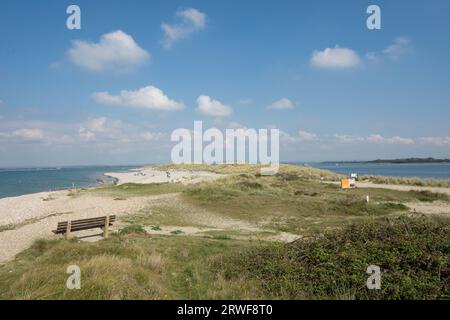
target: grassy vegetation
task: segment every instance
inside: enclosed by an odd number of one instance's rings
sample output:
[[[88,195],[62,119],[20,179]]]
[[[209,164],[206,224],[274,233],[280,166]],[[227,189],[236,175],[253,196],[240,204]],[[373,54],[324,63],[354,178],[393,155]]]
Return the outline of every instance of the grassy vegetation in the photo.
[[[108,239],[93,243],[80,243],[63,239],[57,240],[39,240],[29,249],[20,254],[14,261],[0,267],[0,299],[175,299],[224,298],[229,289],[219,290],[212,290],[210,285],[215,281],[213,272],[208,267],[216,256],[226,253],[236,253],[252,244],[248,241],[224,240],[191,237],[180,234],[175,236],[149,236],[128,228],[126,232],[114,235]],[[65,273],[69,265],[78,265],[81,270],[81,290],[70,290],[66,288],[66,282],[69,275]],[[239,292],[231,293],[243,297],[247,296],[245,291],[235,287]]]
[[[188,187],[183,194],[185,200],[196,206],[216,212],[228,217],[248,221],[269,228],[273,228],[280,231],[305,234],[320,232],[326,229],[339,227],[352,223],[407,211],[408,207],[403,204],[414,201],[432,201],[439,200],[448,201],[449,197],[443,194],[413,191],[409,192],[380,189],[362,189],[342,190],[338,185],[322,183],[318,179],[314,180],[309,176],[305,177],[288,167],[288,170],[281,170],[276,176],[260,176],[256,174],[238,174],[213,182],[206,182]],[[370,203],[366,202],[366,195],[370,195]]]
[[[256,283],[263,292],[263,296],[271,298],[296,299],[450,299],[450,223],[437,223],[423,219],[401,219],[354,225],[342,231],[328,233],[322,238],[311,241],[299,241],[286,245],[275,245],[263,248],[252,248],[230,259],[222,259],[216,263],[216,270],[229,282],[247,282]],[[366,286],[367,275],[366,270],[369,265],[377,265],[382,269],[381,290],[368,290]]]
[[[107,239],[93,243],[64,240],[38,240],[32,247],[18,255],[15,260],[0,267],[0,299],[280,299],[326,299],[422,299],[449,298],[450,220],[444,217],[422,218],[406,218],[409,202],[450,201],[448,195],[429,192],[362,189],[342,190],[338,185],[321,182],[321,176],[328,180],[336,180],[340,177],[330,172],[299,166],[282,165],[276,176],[260,176],[258,166],[239,165],[233,166],[191,166],[161,166],[160,169],[208,170],[229,175],[219,180],[192,185],[170,184],[104,186],[96,189],[80,191],[75,197],[87,192],[108,196],[115,202],[131,197],[172,193],[181,193],[160,203],[156,201],[138,212],[120,217],[120,222],[126,225]],[[367,266],[373,264],[380,266],[382,271],[382,289],[374,291],[366,289]],[[68,276],[65,271],[69,265],[77,265],[82,269],[82,290],[68,290],[65,285]],[[300,240],[287,244],[254,239],[268,239],[283,232],[305,236]],[[210,221],[217,218],[235,222],[245,222],[246,229],[227,229],[226,224],[215,230]],[[184,226],[203,227],[208,223],[208,230],[195,237],[182,232]],[[151,235],[151,230],[160,231],[167,226],[172,226],[168,235]],[[370,195],[370,203],[366,202],[366,195]]]
[[[259,175],[261,168],[266,167],[262,165],[242,164],[221,164],[217,165],[197,164],[183,164],[179,165],[171,164],[161,165],[155,168],[159,170],[183,170],[204,171],[208,171],[220,174],[234,174],[232,175],[242,174]],[[330,171],[313,168],[301,165],[296,165],[280,164],[280,172],[287,175],[292,174],[307,179],[312,179],[319,180],[321,177],[329,181],[337,181],[341,176]]]
[[[85,190],[85,192],[108,196],[113,197],[117,200],[123,200],[127,197],[139,196],[156,195],[164,194],[173,193],[179,192],[183,190],[183,186],[178,183],[168,183],[146,184],[139,184],[127,183],[129,184],[117,185],[107,185],[98,187],[93,189]]]
[[[186,215],[182,208],[175,207],[167,205],[163,205],[161,206],[155,206],[143,209],[134,214],[128,215],[121,218],[122,221],[132,224],[139,224],[145,226],[151,226],[154,231],[158,230],[159,226],[165,225],[178,226],[189,226],[202,227],[203,225],[194,221],[190,215]]]
[[[365,175],[358,178],[362,181],[368,181],[379,184],[386,184],[405,185],[418,186],[439,187],[443,187],[450,188],[450,179],[423,179],[415,177],[395,177],[383,176],[369,175]]]
[[[16,260],[0,267],[0,299],[228,299],[277,299],[281,298],[340,299],[424,299],[449,298],[450,237],[449,222],[435,222],[428,220],[403,218],[384,222],[360,224],[310,240],[284,244],[235,240],[227,237],[205,238],[191,237],[180,234],[173,236],[151,236],[141,232],[141,228],[134,226],[97,243],[80,243],[64,240],[41,240],[19,255]],[[367,277],[366,270],[369,264],[379,265],[382,271],[382,290],[368,290],[365,286]],[[81,290],[68,290],[65,285],[68,277],[66,270],[69,265],[78,265],[81,270]]]

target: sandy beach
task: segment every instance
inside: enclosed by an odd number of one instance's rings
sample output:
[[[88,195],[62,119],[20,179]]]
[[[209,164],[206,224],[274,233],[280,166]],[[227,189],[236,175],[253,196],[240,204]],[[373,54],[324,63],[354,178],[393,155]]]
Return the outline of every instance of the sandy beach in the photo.
[[[35,239],[57,237],[52,231],[60,221],[64,221],[110,215],[114,214],[118,216],[126,214],[132,214],[146,207],[150,206],[155,202],[160,202],[167,198],[173,198],[173,194],[150,196],[136,196],[118,201],[113,198],[87,192],[73,196],[68,189],[51,192],[44,192],[0,199],[0,264],[10,260],[18,253],[29,247]],[[104,174],[118,179],[118,184],[133,183],[145,184],[170,182],[171,183],[180,182],[185,184],[217,179],[222,176],[208,172],[197,172],[180,170],[176,171],[170,171],[170,179],[165,171],[159,171],[152,169],[144,169],[123,173],[108,173]]]
[[[129,183],[145,184],[158,183],[165,183],[169,182],[174,183],[179,182],[185,184],[189,184],[207,180],[210,181],[223,177],[224,175],[214,173],[206,171],[178,170],[161,171],[151,168],[134,170],[129,172],[119,173],[105,173],[106,176],[117,179],[117,185]]]
[[[186,234],[198,234],[210,230],[250,230],[254,232],[264,231],[257,226],[244,221],[225,218],[212,213],[194,208],[183,202],[176,193],[158,195],[134,196],[123,199],[118,199],[93,192],[73,193],[69,190],[53,191],[0,199],[0,263],[4,263],[14,258],[16,254],[27,248],[36,240],[40,238],[56,238],[52,231],[60,221],[88,218],[114,214],[118,216],[138,213],[142,209],[167,203],[182,207],[184,213],[190,215],[190,219],[206,227],[204,228],[191,228],[176,226],[165,226],[159,231],[148,230],[148,233],[169,234],[173,228],[178,228]],[[152,168],[146,168],[123,173],[106,173],[105,175],[115,178],[118,185],[129,183],[143,184],[162,183],[177,183],[190,184],[205,181],[212,181],[225,176],[205,171],[174,170],[168,171],[159,171]],[[407,205],[413,210],[425,214],[450,214],[448,203],[412,203]],[[426,190],[443,193],[450,194],[450,188],[440,188],[387,185],[379,185],[368,183],[359,183],[359,187],[392,189],[404,191],[413,190]],[[286,233],[275,237],[274,241],[291,241],[296,239],[296,235]],[[89,230],[88,234],[96,233],[96,231]],[[77,235],[84,235],[83,232]]]

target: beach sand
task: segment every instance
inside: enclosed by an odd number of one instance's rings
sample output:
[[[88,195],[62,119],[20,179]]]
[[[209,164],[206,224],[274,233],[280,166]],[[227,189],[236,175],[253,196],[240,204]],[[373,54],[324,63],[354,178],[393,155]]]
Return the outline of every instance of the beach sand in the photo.
[[[208,231],[233,230],[245,230],[253,232],[265,232],[258,226],[245,221],[223,217],[213,212],[202,210],[185,203],[177,193],[130,197],[118,200],[113,197],[91,192],[83,192],[74,194],[67,190],[61,191],[45,192],[8,198],[0,199],[0,263],[4,263],[14,258],[16,254],[26,249],[36,240],[40,238],[58,238],[52,231],[56,228],[57,222],[116,214],[117,216],[135,214],[141,210],[169,203],[173,206],[180,206],[182,212],[198,224],[204,226],[200,228],[192,228],[177,226],[164,226],[160,232],[148,230],[149,233],[162,234],[169,234],[175,229],[180,229],[184,234],[200,235]],[[159,171],[149,168],[123,173],[107,173],[106,175],[116,178],[118,184],[131,183],[139,183],[143,184],[152,183],[178,182],[188,184],[203,181],[211,181],[225,176],[205,171],[171,170],[168,178],[166,171]],[[444,214],[448,216],[450,212],[448,203],[437,202],[428,204],[416,203],[407,204],[413,210],[425,214]],[[438,188],[391,185],[378,185],[367,183],[358,183],[359,187],[373,187],[406,191],[411,190],[426,190],[450,194],[450,188]],[[288,242],[297,239],[298,235],[284,233],[274,235],[272,240]],[[99,234],[100,230],[90,230],[85,234]],[[86,235],[80,231],[77,236]]]
[[[68,190],[50,192],[44,192],[0,199],[0,264],[10,260],[18,253],[29,247],[36,239],[58,237],[52,233],[58,222],[109,215],[117,215],[132,214],[142,209],[150,206],[155,202],[159,203],[165,199],[173,198],[174,194],[151,196],[137,196],[117,201],[112,198],[87,192],[72,196]],[[118,179],[118,184],[131,183],[139,183],[143,184],[173,182],[180,182],[185,184],[217,179],[222,176],[210,172],[170,171],[171,178],[167,178],[166,172],[149,169],[143,169],[124,173],[107,173],[107,175]],[[95,233],[91,230],[90,234]],[[82,235],[82,232],[76,234]]]
[[[223,177],[225,175],[217,174],[212,172],[204,171],[178,170],[161,171],[151,168],[146,169],[134,170],[133,171],[121,173],[105,173],[106,176],[114,178],[118,180],[117,184],[119,185],[129,183],[146,184],[155,183],[180,182],[184,184],[189,184],[207,180],[210,181]]]

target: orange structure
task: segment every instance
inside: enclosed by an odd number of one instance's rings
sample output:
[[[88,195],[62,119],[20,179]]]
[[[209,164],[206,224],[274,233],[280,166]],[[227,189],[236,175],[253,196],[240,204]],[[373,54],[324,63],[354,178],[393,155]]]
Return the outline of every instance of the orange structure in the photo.
[[[342,189],[346,189],[355,188],[356,187],[356,183],[355,179],[343,178],[345,179],[341,179],[341,187]]]

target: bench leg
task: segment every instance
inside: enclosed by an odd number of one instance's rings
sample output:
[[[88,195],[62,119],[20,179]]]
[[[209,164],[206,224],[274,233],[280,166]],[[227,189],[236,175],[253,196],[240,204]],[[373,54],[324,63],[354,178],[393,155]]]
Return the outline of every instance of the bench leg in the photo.
[[[72,238],[71,225],[71,221],[68,221],[66,232],[66,239],[68,239],[68,240]]]
[[[105,219],[105,224],[103,230],[103,236],[105,239],[109,237],[109,222],[110,224],[109,214]]]

